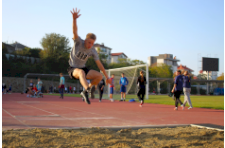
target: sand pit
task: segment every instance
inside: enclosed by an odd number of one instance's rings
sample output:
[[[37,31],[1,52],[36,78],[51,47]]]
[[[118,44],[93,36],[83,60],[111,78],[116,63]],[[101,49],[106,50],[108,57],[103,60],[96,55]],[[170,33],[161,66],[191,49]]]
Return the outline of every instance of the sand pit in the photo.
[[[174,147],[211,147],[224,148],[224,132],[215,130],[203,129],[187,126],[189,127],[163,128],[145,128],[137,130],[127,129],[122,129],[117,131],[109,129],[97,128],[66,129],[40,129],[18,130],[10,130],[2,132],[2,148],[25,147],[46,147],[69,148],[79,147],[86,148],[146,148],[153,147],[157,148],[161,147],[165,148]]]

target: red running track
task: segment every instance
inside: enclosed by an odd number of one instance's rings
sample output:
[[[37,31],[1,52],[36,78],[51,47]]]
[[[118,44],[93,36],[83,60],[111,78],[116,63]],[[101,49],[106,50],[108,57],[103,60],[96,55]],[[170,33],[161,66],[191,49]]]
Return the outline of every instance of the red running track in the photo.
[[[15,129],[42,128],[69,128],[92,127],[106,127],[129,126],[144,126],[167,125],[175,125],[198,124],[214,124],[224,126],[224,110],[207,109],[199,108],[194,108],[190,110],[183,110],[179,107],[177,112],[173,110],[174,106],[170,105],[144,104],[142,108],[139,107],[139,103],[121,102],[118,101],[112,102],[103,99],[101,103],[96,99],[91,100],[91,105],[86,104],[81,98],[73,97],[64,97],[64,99],[60,99],[59,96],[53,96],[45,95],[44,98],[27,98],[25,94],[18,94],[6,94],[2,96],[2,130]]]

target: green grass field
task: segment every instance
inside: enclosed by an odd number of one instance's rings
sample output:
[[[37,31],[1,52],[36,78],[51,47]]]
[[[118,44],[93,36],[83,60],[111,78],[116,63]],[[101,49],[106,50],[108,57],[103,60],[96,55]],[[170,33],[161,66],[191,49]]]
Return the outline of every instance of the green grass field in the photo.
[[[192,95],[191,98],[192,103],[193,107],[203,108],[207,108],[224,110],[224,96],[198,96]],[[173,97],[169,97],[166,95],[149,95],[149,99],[147,101],[145,98],[145,103],[166,104],[164,105],[173,105],[175,104],[173,99],[171,98]],[[138,100],[136,95],[127,95],[126,100],[127,101],[133,98],[134,99]],[[64,96],[77,97],[81,97],[80,94],[64,94]],[[113,98],[116,100],[118,100],[120,99],[120,95],[118,93],[116,96],[115,94]],[[105,93],[103,96],[103,99],[107,99],[108,97]],[[180,100],[183,102],[184,98],[184,97],[182,94]],[[59,96],[59,94],[45,94],[48,95],[54,95]],[[95,98],[98,98],[98,96],[96,93]],[[188,106],[188,104],[185,105]]]

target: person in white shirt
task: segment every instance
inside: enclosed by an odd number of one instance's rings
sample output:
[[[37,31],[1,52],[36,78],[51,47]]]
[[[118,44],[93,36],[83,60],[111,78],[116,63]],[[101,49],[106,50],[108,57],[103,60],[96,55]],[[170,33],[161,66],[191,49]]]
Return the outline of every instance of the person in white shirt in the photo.
[[[75,93],[76,89],[76,87],[73,87],[73,93]]]

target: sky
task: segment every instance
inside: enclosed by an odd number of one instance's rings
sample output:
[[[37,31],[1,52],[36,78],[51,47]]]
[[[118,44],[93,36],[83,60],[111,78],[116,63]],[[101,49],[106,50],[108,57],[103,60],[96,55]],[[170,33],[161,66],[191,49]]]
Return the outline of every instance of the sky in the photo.
[[[96,43],[103,44],[112,49],[112,53],[123,52],[132,60],[136,59],[141,60],[147,63],[148,56],[157,56],[160,54],[171,54],[180,60],[178,63],[186,66],[193,70],[196,76],[201,68],[201,57],[219,58],[219,69],[218,76],[224,72],[224,0],[143,0],[139,1],[135,0],[115,0],[111,1],[97,0],[96,1],[90,0],[66,0],[62,1],[44,0],[2,0],[2,41],[10,44],[16,41],[31,48],[37,47],[42,48],[40,42],[45,34],[56,33],[69,38],[71,47],[73,46],[72,15],[70,11],[74,8],[80,9],[81,16],[77,19],[78,31],[78,35],[83,39],[85,39],[86,34],[90,32],[96,34],[97,38]]]

